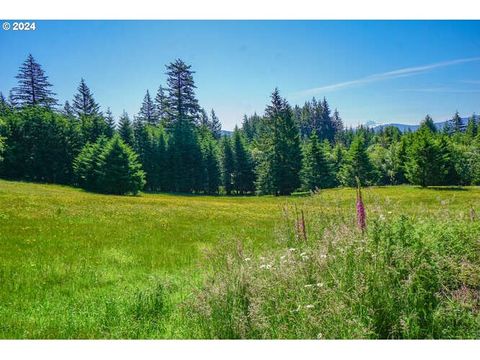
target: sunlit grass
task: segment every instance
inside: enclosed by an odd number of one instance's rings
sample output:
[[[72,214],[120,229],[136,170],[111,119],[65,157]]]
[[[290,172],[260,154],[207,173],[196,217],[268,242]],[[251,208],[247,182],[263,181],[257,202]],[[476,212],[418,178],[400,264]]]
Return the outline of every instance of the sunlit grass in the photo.
[[[351,189],[331,189],[314,196],[290,197],[229,197],[187,196],[164,194],[145,194],[135,197],[104,196],[62,186],[0,181],[0,338],[137,338],[190,337],[196,334],[184,317],[183,302],[191,297],[206,273],[210,271],[208,253],[219,244],[227,250],[235,248],[240,241],[248,253],[262,253],[281,248],[282,235],[291,230],[285,227],[285,217],[294,217],[294,208],[303,209],[306,217],[307,230],[325,228],[336,222],[355,223],[355,191]],[[454,189],[424,189],[403,186],[365,189],[364,194],[368,219],[406,214],[422,221],[447,215],[459,219],[468,219],[471,206],[478,210],[480,192],[478,188]]]

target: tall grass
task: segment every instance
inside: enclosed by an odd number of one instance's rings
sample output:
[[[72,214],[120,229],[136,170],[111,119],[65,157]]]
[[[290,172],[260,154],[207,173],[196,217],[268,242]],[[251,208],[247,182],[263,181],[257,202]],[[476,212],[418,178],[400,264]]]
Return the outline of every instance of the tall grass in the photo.
[[[245,254],[240,245],[226,256],[222,249],[218,255],[222,260],[213,265],[215,270],[188,305],[194,324],[200,328],[198,336],[206,338],[366,338],[376,339],[480,338],[480,222],[467,219],[445,219],[416,220],[402,215],[392,219],[381,218],[371,221],[368,231],[363,233],[350,223],[338,223],[327,228],[310,229],[309,242],[298,241],[299,236],[287,235],[284,249],[257,256]]]

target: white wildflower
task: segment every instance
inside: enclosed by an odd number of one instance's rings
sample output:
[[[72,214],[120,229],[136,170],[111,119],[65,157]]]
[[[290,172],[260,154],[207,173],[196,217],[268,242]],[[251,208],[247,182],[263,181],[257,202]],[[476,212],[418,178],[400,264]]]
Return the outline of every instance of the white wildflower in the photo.
[[[314,308],[314,305],[310,304],[309,304],[305,306],[306,309],[310,309]]]
[[[311,284],[307,284],[303,286],[306,288],[310,288],[314,286]]]
[[[327,255],[325,254],[321,254],[320,257],[323,258],[327,258]]]
[[[302,257],[306,256],[307,255],[306,252],[303,252],[299,255]]]
[[[267,269],[267,270],[271,269],[271,265],[269,264],[262,264],[261,266],[260,264],[260,269]]]
[[[322,287],[325,285],[322,283],[317,283],[316,286],[318,287]]]
[[[289,251],[292,252],[296,251],[296,249],[294,248],[289,248]]]
[[[247,262],[250,261],[252,260],[250,259],[252,258],[248,257],[243,260]]]

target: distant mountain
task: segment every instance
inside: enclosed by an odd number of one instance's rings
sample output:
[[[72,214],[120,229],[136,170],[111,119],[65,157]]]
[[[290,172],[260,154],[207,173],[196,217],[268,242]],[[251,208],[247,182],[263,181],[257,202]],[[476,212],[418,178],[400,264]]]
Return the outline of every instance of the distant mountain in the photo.
[[[376,131],[379,131],[384,128],[387,127],[392,126],[398,128],[401,132],[412,131],[412,132],[417,130],[421,126],[419,125],[403,124],[395,123],[392,123],[388,124],[384,124],[375,126],[372,128]],[[451,120],[444,120],[446,121],[439,122],[435,122],[435,125],[438,130],[442,130],[446,124],[446,123]],[[466,126],[468,122],[469,117],[460,118],[462,119],[463,126]],[[478,118],[477,116],[477,120],[478,122]]]
[[[233,132],[234,131],[222,130],[221,131],[221,135],[224,136],[232,136]]]

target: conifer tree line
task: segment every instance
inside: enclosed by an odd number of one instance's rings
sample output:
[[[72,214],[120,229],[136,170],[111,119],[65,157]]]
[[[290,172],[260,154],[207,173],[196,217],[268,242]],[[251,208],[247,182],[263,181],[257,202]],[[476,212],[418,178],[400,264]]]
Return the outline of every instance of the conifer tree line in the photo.
[[[326,98],[307,101],[301,106],[291,106],[276,88],[262,115],[245,116],[240,128],[236,127],[231,136],[222,136],[221,122],[213,109],[207,110],[201,107],[195,93],[194,71],[179,58],[166,66],[167,81],[153,93],[147,90],[137,114],[131,116],[124,111],[116,121],[109,108],[103,112],[86,80],[81,78],[73,98],[60,107],[47,76],[39,63],[30,54],[15,76],[19,84],[10,91],[8,98],[0,93],[0,177],[7,179],[69,184],[91,191],[115,194],[135,194],[140,191],[238,195],[255,194],[287,195],[297,191],[311,191],[339,186],[355,186],[356,176],[365,185],[413,184],[422,186],[451,185],[480,185],[480,137],[477,116],[472,115],[465,125],[457,111],[441,130],[436,127],[431,117],[426,115],[418,131],[401,133],[396,127],[386,127],[377,131],[369,127],[345,128],[338,109],[332,110]]]

